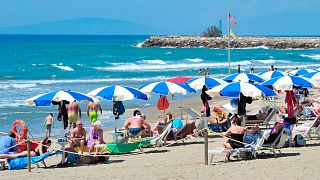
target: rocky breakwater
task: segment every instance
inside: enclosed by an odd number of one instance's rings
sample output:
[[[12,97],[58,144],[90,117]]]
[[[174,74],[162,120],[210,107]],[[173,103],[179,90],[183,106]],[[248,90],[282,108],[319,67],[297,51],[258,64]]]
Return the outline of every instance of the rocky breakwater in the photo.
[[[238,37],[238,40],[231,40],[230,44],[232,48],[250,48],[262,46],[272,49],[295,49],[299,48],[302,49],[315,48],[320,49],[320,38],[312,37]],[[227,37],[204,37],[182,36],[152,36],[141,43],[141,47],[174,47],[178,48],[187,47],[197,47],[214,48],[227,49],[228,45]]]

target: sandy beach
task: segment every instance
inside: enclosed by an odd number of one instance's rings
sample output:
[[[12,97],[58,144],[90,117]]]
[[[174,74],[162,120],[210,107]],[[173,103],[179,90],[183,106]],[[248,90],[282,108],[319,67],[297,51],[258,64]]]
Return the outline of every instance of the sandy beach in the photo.
[[[204,155],[204,139],[200,137],[188,139],[183,143],[179,140],[178,143],[170,142],[167,147],[145,148],[143,153],[137,150],[129,154],[117,155],[110,155],[110,159],[107,163],[87,166],[70,167],[62,168],[39,168],[32,164],[32,172],[28,173],[27,169],[17,170],[13,171],[5,170],[0,170],[0,179],[16,178],[31,179],[57,179],[70,178],[93,179],[192,179],[213,179],[217,178],[230,179],[269,179],[282,177],[280,179],[318,179],[318,165],[320,159],[317,155],[320,149],[318,140],[307,141],[307,146],[296,148],[281,148],[282,154],[276,157],[268,151],[260,152],[256,160],[235,160],[225,163],[222,161],[223,155],[216,155],[212,163],[205,166]],[[141,109],[147,116],[150,123],[154,123],[159,115],[154,105]],[[201,109],[201,102],[199,97],[188,98],[183,100],[184,107],[192,107],[196,110]],[[209,138],[209,150],[218,147],[222,147],[222,143],[228,139],[218,135]],[[46,159],[46,162],[49,167],[58,164],[61,159],[61,155],[55,155]],[[211,104],[220,106],[229,100],[221,97],[215,97]],[[179,116],[180,112],[177,104],[170,104],[170,109],[166,112],[175,112],[173,116]],[[254,101],[249,108],[253,112],[261,106],[261,101]]]

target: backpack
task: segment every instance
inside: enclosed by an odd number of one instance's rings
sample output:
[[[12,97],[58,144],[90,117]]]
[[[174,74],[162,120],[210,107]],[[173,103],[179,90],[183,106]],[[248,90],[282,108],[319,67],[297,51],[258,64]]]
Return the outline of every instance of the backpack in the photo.
[[[297,134],[299,135],[296,135],[294,139],[295,145],[297,147],[305,146],[306,145],[306,141],[305,140],[301,134]]]
[[[160,95],[160,97],[157,103],[157,108],[160,110],[165,110],[169,107],[169,103],[166,97],[167,96]]]

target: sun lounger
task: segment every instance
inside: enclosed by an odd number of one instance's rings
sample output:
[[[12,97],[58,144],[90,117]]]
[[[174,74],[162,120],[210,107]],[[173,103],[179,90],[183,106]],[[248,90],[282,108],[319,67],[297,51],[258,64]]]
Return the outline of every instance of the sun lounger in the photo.
[[[178,131],[174,134],[174,140],[178,141],[177,140],[185,138],[188,135],[193,134],[193,130],[196,129],[195,124],[195,122],[190,122],[192,123],[186,123],[183,127],[183,128]]]
[[[170,123],[163,129],[158,128],[159,134],[160,135],[154,138],[150,138],[150,144],[158,146],[161,146],[166,144],[166,138],[171,131],[172,123]]]
[[[245,154],[250,153],[251,156],[256,159],[257,152],[260,150],[264,141],[264,137],[259,133],[255,134],[254,137],[255,138],[248,138],[248,136],[250,136],[252,137],[252,133],[251,135],[249,133],[244,135],[244,143],[243,141],[244,147],[239,148],[235,149],[215,148],[217,149],[208,150],[209,155],[211,155],[210,160],[210,162],[211,164],[215,155],[220,154],[225,155],[224,162],[227,162],[230,155],[235,154],[239,158],[237,159],[243,158],[242,154]]]
[[[308,140],[312,139],[311,138],[311,135],[312,133],[315,134],[320,138],[319,128],[320,128],[319,122],[320,120],[320,115],[319,115],[315,117],[314,120],[309,123],[305,123],[301,125],[298,125],[293,128],[293,137],[294,137],[299,134],[300,134]],[[318,125],[316,128],[315,125],[318,124]],[[303,131],[304,130],[306,131]]]
[[[261,150],[268,150],[272,152],[275,156],[277,156],[276,151],[278,151],[280,155],[281,154],[280,147],[281,149],[287,140],[287,136],[285,132],[285,128],[282,128],[276,136],[272,142],[267,142],[267,139],[269,139],[265,136],[264,138],[266,139],[265,141],[266,143],[263,144]]]
[[[265,119],[251,120],[246,120],[246,125],[262,124],[267,127],[271,127],[270,126],[269,124],[271,120],[276,114],[276,108],[272,107],[270,109],[266,110],[267,112],[267,117]]]
[[[8,160],[9,170],[15,170],[27,167],[28,163],[28,157],[18,157],[20,158],[16,158]],[[31,157],[31,164],[36,164],[40,162],[42,162],[48,157],[53,154],[52,152],[48,152],[44,154],[43,155]]]
[[[196,120],[201,118],[201,115],[196,111],[192,108],[184,108],[183,111],[185,111],[187,114],[187,118],[188,120],[190,115],[195,122]]]

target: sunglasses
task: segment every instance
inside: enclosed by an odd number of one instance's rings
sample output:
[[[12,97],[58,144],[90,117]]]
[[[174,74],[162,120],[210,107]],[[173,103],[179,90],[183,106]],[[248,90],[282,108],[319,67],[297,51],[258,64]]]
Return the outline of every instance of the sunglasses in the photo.
[[[84,125],[82,124],[77,124],[80,125]]]

